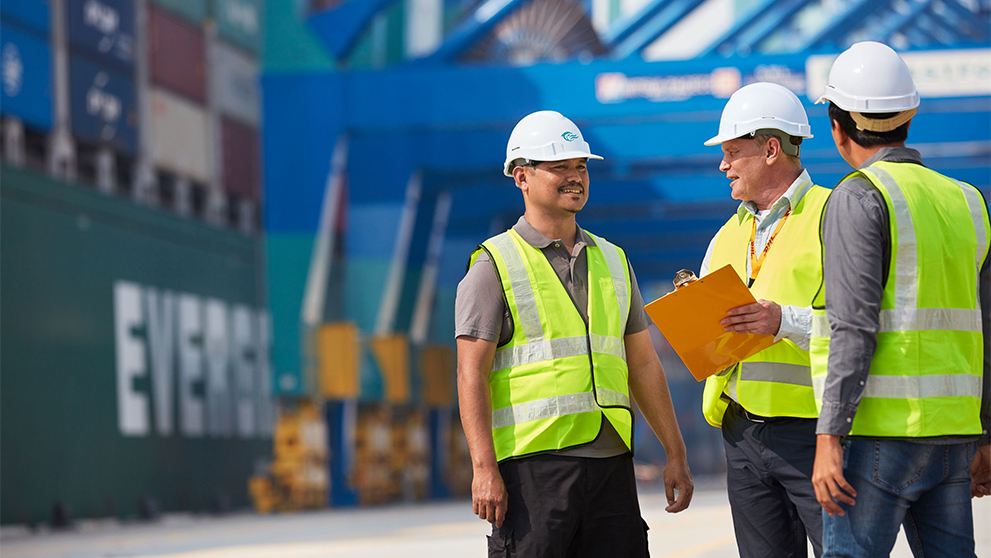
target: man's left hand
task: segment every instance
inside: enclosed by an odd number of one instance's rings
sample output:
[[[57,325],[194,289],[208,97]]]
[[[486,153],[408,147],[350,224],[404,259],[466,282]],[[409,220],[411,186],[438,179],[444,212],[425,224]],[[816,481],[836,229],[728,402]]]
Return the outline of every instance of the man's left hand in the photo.
[[[725,326],[726,332],[752,333],[762,335],[776,335],[780,329],[781,319],[781,306],[772,301],[762,299],[755,303],[741,306],[728,310],[726,318],[722,319],[720,323]]]
[[[971,491],[973,497],[980,498],[987,495],[991,495],[991,445],[987,445],[979,447],[970,467],[972,476]]]
[[[668,462],[664,468],[663,477],[668,505],[665,509],[668,513],[677,513],[689,507],[693,494],[694,486],[687,460],[683,458]],[[677,498],[675,493],[677,490]]]
[[[846,514],[836,501],[845,503],[851,506],[855,505],[856,490],[847,482],[843,475],[843,449],[840,443],[840,436],[820,434],[817,437],[817,444],[812,481],[817,500],[830,517],[837,515],[842,516]]]

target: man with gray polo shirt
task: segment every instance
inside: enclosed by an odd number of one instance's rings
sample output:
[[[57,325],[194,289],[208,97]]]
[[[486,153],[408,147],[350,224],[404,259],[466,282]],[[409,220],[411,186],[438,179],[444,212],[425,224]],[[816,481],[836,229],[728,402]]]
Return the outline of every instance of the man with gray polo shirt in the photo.
[[[647,331],[648,321],[632,270],[622,249],[577,227],[575,217],[587,200],[589,182],[586,162],[594,156],[573,122],[554,111],[538,111],[519,121],[510,138],[504,170],[522,191],[526,212],[512,229],[487,240],[473,253],[465,279],[459,285],[456,304],[456,331],[458,350],[458,386],[461,415],[473,462],[473,511],[494,526],[488,542],[489,556],[563,557],[600,556],[647,557],[646,524],[641,520],[632,461],[633,416],[631,394],[664,446],[669,459],[663,476],[671,514],[689,507],[693,485],[665,377]]]

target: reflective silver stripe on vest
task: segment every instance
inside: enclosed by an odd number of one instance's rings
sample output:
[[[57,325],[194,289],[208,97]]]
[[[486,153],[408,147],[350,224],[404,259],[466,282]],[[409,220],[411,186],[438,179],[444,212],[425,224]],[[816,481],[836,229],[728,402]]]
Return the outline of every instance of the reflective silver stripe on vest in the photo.
[[[976,269],[980,270],[983,257],[987,251],[989,241],[982,217],[984,210],[980,193],[973,187],[959,181],[955,181],[962,190],[966,199],[971,215],[975,229],[977,242],[976,259]]]
[[[929,331],[953,331],[978,332],[982,331],[980,310],[976,310],[953,308],[904,308],[880,310],[880,332]],[[821,315],[812,315],[812,337],[831,337],[831,330],[827,316]]]
[[[977,332],[981,331],[981,316],[979,310],[952,308],[904,308],[883,310],[880,314],[880,332],[938,330]]]
[[[492,371],[502,370],[515,366],[520,366],[555,359],[588,354],[588,342],[585,336],[574,337],[546,340],[542,339],[537,341],[519,345],[505,347],[497,350],[493,362]]]
[[[597,236],[593,236],[596,243],[602,252],[607,263],[617,296],[618,304],[620,311],[620,323],[624,329],[627,323],[630,307],[630,294],[627,287],[626,274],[623,263],[619,250],[616,246]]]
[[[973,397],[978,398],[982,397],[983,377],[966,374],[913,376],[899,376],[873,375],[869,375],[862,397],[888,399],[920,399],[942,397]],[[816,399],[822,399],[826,376],[818,376],[813,379],[815,394]]]
[[[520,319],[520,325],[529,343],[544,339],[544,333],[540,321],[540,317],[526,267],[518,250],[510,235],[507,231],[489,240],[498,250],[505,263],[518,314]]]
[[[596,393],[598,397],[598,402],[600,406],[620,406],[628,408],[630,407],[630,403],[629,396],[624,393],[602,388],[596,388]]]
[[[538,420],[567,415],[597,411],[599,407],[592,392],[584,392],[540,399],[492,410],[492,430]],[[629,408],[629,397],[622,393],[609,390],[597,389],[601,405],[610,406],[621,405]]]
[[[508,346],[497,350],[493,362],[492,371],[502,370],[515,366],[519,366],[557,359],[588,354],[588,339],[584,336],[546,340],[542,340],[515,346]],[[625,360],[625,350],[623,341],[617,338],[591,334],[592,352],[616,356]]]
[[[621,358],[626,362],[625,346],[623,340],[615,337],[605,336],[594,334],[590,334],[590,339],[593,353],[607,354]]]
[[[900,187],[887,171],[876,166],[860,169],[863,173],[874,176],[887,190],[894,212],[892,217],[896,220],[897,246],[894,275],[889,279],[894,280],[894,304],[896,308],[916,308],[918,297],[918,261],[916,233],[911,213],[906,199]]]
[[[823,314],[813,314],[811,325],[811,337],[822,337],[829,338],[831,335],[831,327],[827,316]]]
[[[809,366],[786,363],[760,362],[742,362],[738,381],[751,381],[772,382],[809,387],[812,386],[811,370]]]

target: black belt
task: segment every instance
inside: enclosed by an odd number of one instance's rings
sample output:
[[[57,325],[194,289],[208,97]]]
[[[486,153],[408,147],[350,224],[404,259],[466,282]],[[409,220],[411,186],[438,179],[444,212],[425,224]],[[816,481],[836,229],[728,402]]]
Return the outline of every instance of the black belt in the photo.
[[[793,417],[768,417],[757,415],[746,410],[744,407],[734,400],[728,399],[729,405],[737,414],[750,421],[759,423],[772,422],[780,420],[785,420],[795,418]]]

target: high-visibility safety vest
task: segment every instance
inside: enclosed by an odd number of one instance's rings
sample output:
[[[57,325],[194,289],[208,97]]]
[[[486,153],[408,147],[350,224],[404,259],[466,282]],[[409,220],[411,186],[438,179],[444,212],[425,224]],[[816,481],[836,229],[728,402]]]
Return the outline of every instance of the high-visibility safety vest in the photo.
[[[492,432],[497,460],[562,449],[589,442],[597,437],[604,414],[631,451],[633,418],[630,403],[624,336],[630,309],[631,280],[625,253],[618,247],[594,235],[596,246],[585,247],[588,264],[588,323],[587,327],[567,290],[544,254],[511,229],[486,241],[472,256],[469,265],[473,265],[482,250],[488,253],[498,274],[514,326],[512,339],[496,350],[489,380],[492,408]]]
[[[706,379],[703,397],[703,415],[712,426],[720,427],[727,407],[727,401],[722,395],[734,370],[738,371],[736,397],[741,406],[754,414],[771,417],[813,418],[818,416],[812,389],[809,353],[786,338],[742,361],[735,367]],[[818,186],[812,186],[793,209],[777,236],[750,290],[756,299],[767,299],[782,305],[806,307],[811,305],[822,281],[822,252],[819,232],[823,210],[831,190]],[[747,264],[754,216],[748,212],[734,216],[720,229],[710,260],[710,269],[714,270],[730,264],[742,279],[747,277]]]
[[[982,391],[983,341],[977,276],[988,253],[988,240],[991,235],[987,207],[978,189],[913,163],[877,162],[846,177],[861,176],[869,180],[883,195],[890,220],[891,260],[882,297],[876,348],[850,435],[882,437],[921,437],[980,434],[982,430],[979,413]],[[830,294],[820,292],[813,307],[812,366],[817,405],[821,408],[827,369],[831,328],[826,312]]]

